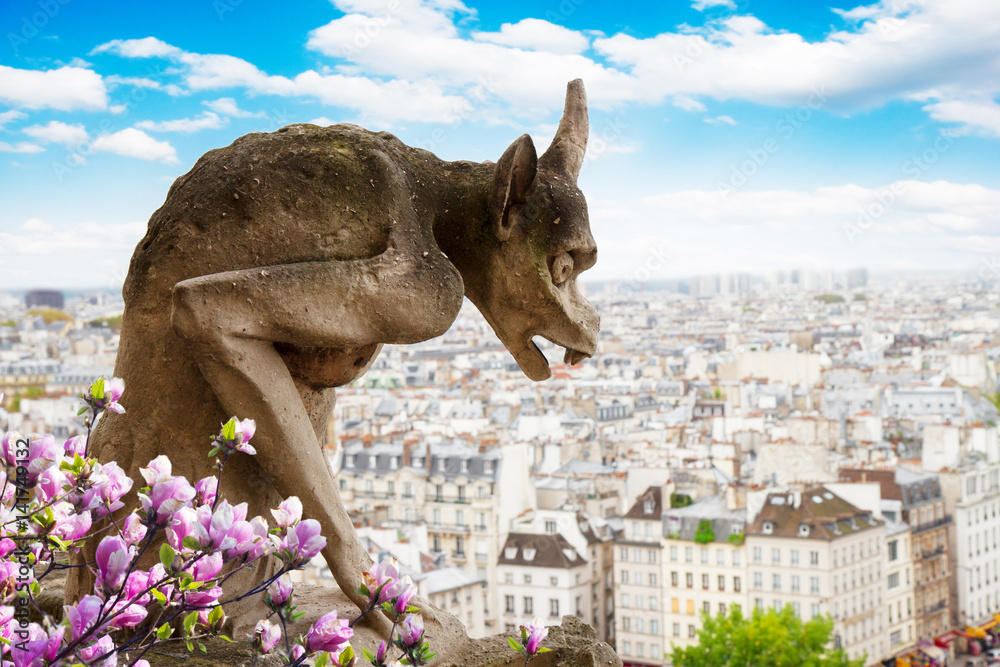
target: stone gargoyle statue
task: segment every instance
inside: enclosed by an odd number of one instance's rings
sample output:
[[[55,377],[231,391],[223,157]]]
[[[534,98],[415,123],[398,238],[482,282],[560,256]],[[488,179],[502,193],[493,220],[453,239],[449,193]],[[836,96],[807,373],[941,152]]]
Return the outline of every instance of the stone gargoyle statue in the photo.
[[[343,594],[361,608],[366,602],[356,591],[370,562],[341,500],[324,452],[326,427],[338,388],[363,376],[383,345],[415,343],[442,335],[456,318],[465,295],[476,305],[528,377],[540,381],[550,376],[547,359],[531,340],[536,334],[566,348],[565,361],[575,364],[596,352],[599,317],[575,286],[578,275],[594,265],[597,253],[584,196],[576,185],[588,138],[588,112],[583,82],[569,82],[564,113],[550,148],[539,158],[527,133],[513,142],[497,163],[446,162],[385,132],[370,132],[354,125],[292,125],[271,133],[252,133],[204,155],[189,172],[176,180],[133,255],[123,290],[125,306],[115,374],[126,381],[128,413],[100,421],[93,437],[93,451],[104,460],[115,460],[137,480],[138,468],[162,453],[171,457],[175,473],[193,481],[215,473],[213,461],[206,457],[207,440],[230,415],[256,420],[255,455],[230,458],[220,491],[231,503],[248,502],[250,515],[265,515],[287,495],[301,498],[305,516],[319,520],[329,543],[323,554]],[[423,602],[429,616],[428,634],[437,650],[457,650],[449,637],[465,637],[459,621]],[[82,568],[66,588],[68,597],[78,597],[91,587]],[[387,636],[388,625],[370,615],[370,634]]]

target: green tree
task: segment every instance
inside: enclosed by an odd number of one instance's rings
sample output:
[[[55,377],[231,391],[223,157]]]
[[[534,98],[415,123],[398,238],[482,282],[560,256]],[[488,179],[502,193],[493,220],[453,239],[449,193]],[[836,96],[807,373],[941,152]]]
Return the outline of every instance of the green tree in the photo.
[[[850,661],[842,649],[832,649],[833,620],[828,616],[821,616],[805,622],[796,616],[791,606],[787,604],[780,612],[755,610],[748,619],[738,607],[732,607],[728,615],[702,615],[702,628],[698,633],[698,643],[685,648],[674,648],[670,657],[675,667],[863,667],[866,658]]]

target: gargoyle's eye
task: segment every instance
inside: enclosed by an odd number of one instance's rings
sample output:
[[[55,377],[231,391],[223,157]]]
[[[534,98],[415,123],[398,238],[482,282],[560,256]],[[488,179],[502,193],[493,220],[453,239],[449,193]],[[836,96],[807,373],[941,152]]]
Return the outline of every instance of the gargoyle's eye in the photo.
[[[552,260],[550,271],[554,285],[562,285],[569,279],[573,272],[574,268],[574,261],[569,253],[561,253]]]

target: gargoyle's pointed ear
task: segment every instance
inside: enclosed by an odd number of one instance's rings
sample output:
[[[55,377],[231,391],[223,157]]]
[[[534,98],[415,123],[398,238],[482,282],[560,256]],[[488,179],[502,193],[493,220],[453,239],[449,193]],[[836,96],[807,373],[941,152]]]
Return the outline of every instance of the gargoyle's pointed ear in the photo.
[[[564,174],[575,182],[579,175],[584,159],[589,133],[588,107],[585,89],[581,79],[576,79],[568,83],[563,116],[550,146],[539,160],[540,167],[554,172]]]
[[[537,171],[537,159],[535,147],[529,135],[524,134],[511,144],[497,163],[492,183],[489,202],[490,216],[497,237],[502,241],[508,238],[512,225],[509,216],[511,207],[515,204],[524,202],[534,182]]]

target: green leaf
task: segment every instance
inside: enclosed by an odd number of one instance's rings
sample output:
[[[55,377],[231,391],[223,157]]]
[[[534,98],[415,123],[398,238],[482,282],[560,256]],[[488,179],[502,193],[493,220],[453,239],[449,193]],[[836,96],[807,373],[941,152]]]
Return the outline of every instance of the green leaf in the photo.
[[[1,643],[8,646],[12,643],[10,639],[6,638],[7,637],[0,636],[0,643]]]
[[[153,596],[160,604],[165,606],[167,602],[165,595],[157,589],[152,589],[150,592]]]
[[[189,652],[191,652],[194,650],[194,646],[192,641],[188,639],[185,643],[186,647]]]
[[[217,606],[209,613],[208,618],[209,623],[213,625],[223,618],[224,612],[222,606]]]
[[[183,622],[183,627],[185,636],[189,636],[192,634],[192,630],[198,621],[198,611],[193,611],[186,615]]]
[[[199,649],[202,653],[207,654],[207,649],[204,643],[203,643],[199,641],[198,644]]]
[[[550,652],[552,649],[544,647],[540,647],[537,652],[540,653]]]
[[[289,614],[289,620],[296,621],[300,619],[305,616],[306,612],[304,611],[296,611],[296,612]]]
[[[509,636],[507,639],[509,646],[518,652],[523,654],[523,648],[521,644],[515,639]]]
[[[156,633],[157,637],[162,640],[168,639],[172,634],[173,630],[168,623],[163,623],[158,629]]]
[[[367,586],[363,583],[358,587],[357,592],[361,595],[366,597],[370,597],[370,592]]]
[[[90,394],[96,399],[100,400],[104,398],[105,377],[101,377],[96,380],[92,385],[90,390]]]
[[[423,660],[428,661],[432,660],[438,654],[434,653],[424,653],[423,658]]]
[[[236,419],[234,417],[224,424],[222,431],[222,438],[228,441],[234,441],[236,438]]]
[[[365,659],[371,663],[374,663],[376,659],[376,655],[373,652],[366,648],[362,648],[362,654],[365,658]],[[8,642],[9,644],[9,639]]]
[[[192,536],[186,536],[182,542],[183,546],[194,551],[199,551],[201,548],[201,546],[197,539]]]
[[[163,543],[160,548],[159,553],[160,561],[168,571],[169,571],[177,554],[168,543]]]
[[[328,664],[330,660],[330,656],[328,652],[320,652],[315,659],[314,663],[315,667],[324,667]]]
[[[80,408],[77,413],[77,417],[78,416],[85,414],[89,409],[90,408],[85,406],[85,407]]]
[[[341,652],[339,661],[344,664],[349,663],[354,657],[354,651],[352,646],[349,645]]]
[[[214,457],[219,451],[219,447],[215,446],[209,452],[207,457],[210,458]]]

